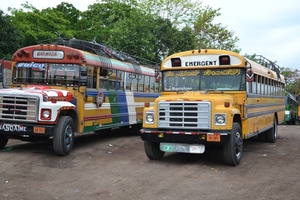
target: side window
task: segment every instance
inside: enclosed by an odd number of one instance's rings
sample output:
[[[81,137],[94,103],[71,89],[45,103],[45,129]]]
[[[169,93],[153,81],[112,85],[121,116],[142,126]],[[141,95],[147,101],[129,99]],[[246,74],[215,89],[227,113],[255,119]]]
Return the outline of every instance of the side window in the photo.
[[[144,80],[144,75],[141,74],[137,74],[138,84],[138,92],[144,92],[144,84],[145,78]]]
[[[150,93],[154,93],[155,91],[155,78],[154,77],[150,77],[150,82],[151,88],[150,89]]]
[[[150,92],[150,77],[149,76],[145,76],[144,92]]]
[[[137,92],[138,90],[139,75],[140,74],[136,74],[132,73],[132,82],[133,80],[132,85],[132,91]]]
[[[125,81],[126,87],[126,91],[131,91],[132,81],[132,73],[127,72],[125,73],[126,79],[126,83]]]
[[[261,94],[261,76],[258,75],[257,78],[257,94]]]
[[[87,88],[95,88],[96,90],[97,86],[97,69],[94,67],[90,66],[88,67],[87,76]]]
[[[108,74],[109,80],[108,78],[109,84],[108,82],[109,90],[116,90],[116,83],[117,77],[116,70],[110,70],[110,72]]]
[[[118,71],[118,85],[117,89],[120,90],[124,90],[124,86],[125,76],[125,72],[121,71]]]

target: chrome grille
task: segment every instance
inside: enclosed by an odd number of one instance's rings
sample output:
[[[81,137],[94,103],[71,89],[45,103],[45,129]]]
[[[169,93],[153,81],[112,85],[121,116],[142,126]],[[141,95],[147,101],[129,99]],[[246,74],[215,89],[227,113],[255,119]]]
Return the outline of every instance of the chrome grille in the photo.
[[[0,96],[0,120],[10,121],[23,122],[37,122],[38,106],[38,102],[39,98],[37,97],[14,96]]]
[[[158,117],[159,115],[158,124],[158,128],[167,128],[188,129],[210,129],[211,106],[210,102],[205,102],[183,101],[181,102],[178,101],[174,102],[158,102]]]

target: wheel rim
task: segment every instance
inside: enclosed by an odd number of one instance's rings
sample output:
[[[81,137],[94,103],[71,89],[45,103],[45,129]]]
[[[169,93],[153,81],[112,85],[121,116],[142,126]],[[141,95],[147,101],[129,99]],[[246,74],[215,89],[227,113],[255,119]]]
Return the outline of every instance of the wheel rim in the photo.
[[[274,125],[273,129],[274,127],[274,137],[276,140],[277,136],[277,125],[275,121]]]
[[[243,148],[243,141],[239,132],[238,131],[235,135],[235,153],[237,157],[241,156],[241,155]]]
[[[65,135],[64,133],[65,137],[65,143],[67,147],[71,145],[73,141],[73,134],[72,127],[69,125],[68,125],[65,130]]]

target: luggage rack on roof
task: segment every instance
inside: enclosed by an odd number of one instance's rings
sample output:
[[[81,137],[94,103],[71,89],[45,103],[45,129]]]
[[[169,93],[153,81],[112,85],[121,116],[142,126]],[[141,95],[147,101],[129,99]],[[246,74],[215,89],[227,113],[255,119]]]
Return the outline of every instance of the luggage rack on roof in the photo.
[[[63,38],[59,37],[59,38],[50,39],[39,41],[38,44],[48,44],[61,45],[70,47],[97,54],[98,56],[117,59],[122,61],[131,63],[135,65],[138,65],[143,64],[154,68],[154,67],[158,64],[149,60],[134,56],[124,52],[115,50],[115,49],[107,47],[105,44],[96,42],[96,36],[92,42],[73,38]]]
[[[263,66],[276,72],[277,78],[280,79],[281,79],[280,72],[280,67],[275,63],[261,55],[245,55],[243,56],[258,63]]]

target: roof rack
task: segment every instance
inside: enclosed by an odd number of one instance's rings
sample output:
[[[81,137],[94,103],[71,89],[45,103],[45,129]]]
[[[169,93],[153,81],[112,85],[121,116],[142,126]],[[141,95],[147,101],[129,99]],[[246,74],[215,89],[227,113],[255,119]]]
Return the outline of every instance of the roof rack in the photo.
[[[122,61],[131,63],[135,65],[146,65],[150,67],[155,68],[158,64],[152,61],[136,56],[130,55],[130,54],[107,47],[105,44],[101,43],[97,43],[95,39],[95,37],[93,41],[89,41],[81,40],[73,38],[63,38],[59,37],[59,38],[50,39],[39,41],[38,44],[51,44],[67,46],[85,51],[96,54],[99,56],[104,57],[117,59]]]
[[[275,63],[261,55],[253,55],[254,61],[267,68],[272,70],[276,72],[278,80],[279,79],[281,79],[280,72],[280,67]],[[247,57],[249,56],[250,55],[246,55],[248,56],[244,56]]]

